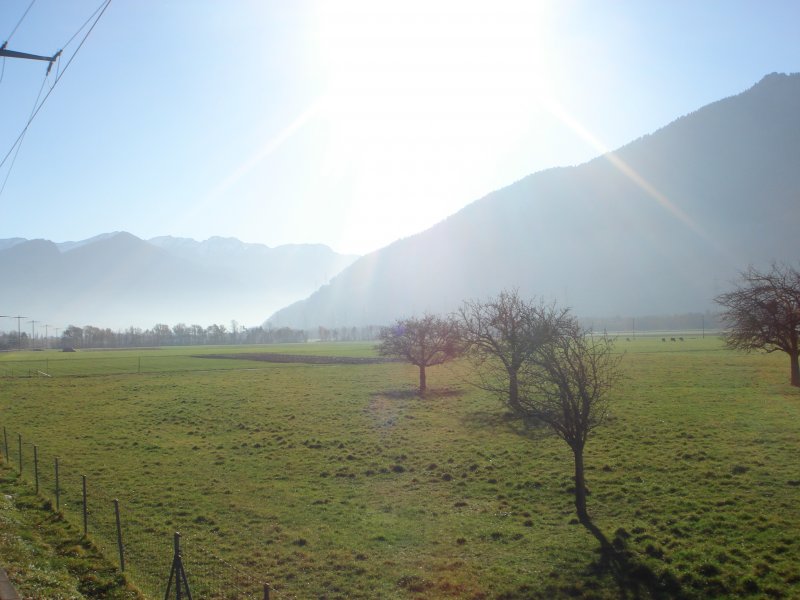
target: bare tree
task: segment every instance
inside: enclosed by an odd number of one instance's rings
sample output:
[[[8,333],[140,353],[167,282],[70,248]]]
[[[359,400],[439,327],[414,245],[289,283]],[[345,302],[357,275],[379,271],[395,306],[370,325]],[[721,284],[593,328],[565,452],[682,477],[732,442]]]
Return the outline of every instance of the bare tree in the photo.
[[[800,365],[797,360],[800,352],[800,272],[793,268],[773,263],[769,271],[763,272],[751,267],[741,275],[741,283],[738,289],[717,296],[714,300],[725,309],[721,319],[728,329],[724,339],[730,348],[747,351],[762,350],[768,352],[781,351],[787,353],[790,359],[791,385],[800,387]]]
[[[558,331],[562,322],[567,318],[568,310],[521,298],[517,289],[500,292],[498,296],[482,302],[476,301],[465,301],[458,313],[464,342],[473,365],[473,371],[479,379],[478,387],[497,395],[514,411],[520,411],[520,398],[524,393],[525,381],[522,377],[525,365],[529,364],[542,346],[552,340]]]
[[[525,395],[520,398],[518,413],[521,417],[537,419],[547,425],[569,445],[574,457],[575,485],[575,506],[579,520],[587,526],[590,522],[586,502],[586,487],[584,469],[584,449],[590,433],[603,422],[607,414],[609,398],[608,393],[620,376],[619,363],[621,356],[613,351],[613,340],[606,336],[589,335],[573,316],[561,321],[557,336],[539,349],[526,374],[529,386]]]
[[[380,355],[401,358],[419,368],[419,394],[424,395],[427,389],[426,376],[426,367],[438,365],[455,358],[460,352],[460,337],[457,324],[453,320],[427,314],[421,318],[411,318],[397,321],[394,326],[382,329],[377,350]]]

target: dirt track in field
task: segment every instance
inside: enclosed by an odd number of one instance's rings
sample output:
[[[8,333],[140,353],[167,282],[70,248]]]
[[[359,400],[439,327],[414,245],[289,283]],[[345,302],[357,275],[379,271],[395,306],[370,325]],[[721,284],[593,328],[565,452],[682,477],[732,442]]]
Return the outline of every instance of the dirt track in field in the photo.
[[[193,355],[198,358],[231,359],[261,361],[265,362],[284,363],[325,364],[379,364],[393,362],[398,362],[398,359],[377,357],[358,357],[336,356],[301,355],[274,353],[238,353],[234,354],[213,354]]]

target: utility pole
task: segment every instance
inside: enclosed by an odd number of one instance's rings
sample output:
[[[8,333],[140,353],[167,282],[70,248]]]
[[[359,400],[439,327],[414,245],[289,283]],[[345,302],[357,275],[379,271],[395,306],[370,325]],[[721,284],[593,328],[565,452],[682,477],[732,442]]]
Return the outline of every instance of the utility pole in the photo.
[[[31,324],[32,333],[31,338],[31,348],[33,349],[35,345],[35,324],[40,322],[42,321],[32,320],[28,322]]]
[[[13,316],[9,318],[14,318],[18,320],[18,348],[21,352],[22,349],[21,334],[21,319],[26,318],[28,317],[26,316]]]
[[[11,316],[7,315],[0,315],[0,318],[11,318]]]
[[[49,325],[47,324],[44,325],[45,330],[44,347],[45,351],[48,347],[48,331]]]

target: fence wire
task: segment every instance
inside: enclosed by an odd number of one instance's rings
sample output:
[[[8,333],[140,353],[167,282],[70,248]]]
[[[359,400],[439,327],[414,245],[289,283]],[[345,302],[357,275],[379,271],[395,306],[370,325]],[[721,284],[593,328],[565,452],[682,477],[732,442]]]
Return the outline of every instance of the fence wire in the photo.
[[[3,427],[3,437],[0,441],[0,453],[3,463],[17,472],[24,481],[38,487],[38,494],[91,541],[108,560],[123,572],[127,580],[147,598],[162,600],[165,596],[174,556],[173,531],[142,511],[133,498],[118,496],[94,484],[90,478],[86,477],[86,501],[84,506],[84,473],[78,464],[52,454],[26,437],[24,433]],[[181,533],[181,558],[193,598],[212,600],[258,600],[280,598],[258,575],[228,562],[204,545],[200,534],[187,525]],[[115,500],[119,510],[119,528],[118,532]]]
[[[194,356],[181,354],[162,355],[155,356],[102,356],[59,358],[34,358],[23,360],[0,360],[0,377],[26,378],[45,377],[92,376],[113,375],[219,370],[230,370],[267,368],[267,364],[260,364],[251,362],[244,366],[238,360],[224,359],[224,364],[207,359],[198,361]]]

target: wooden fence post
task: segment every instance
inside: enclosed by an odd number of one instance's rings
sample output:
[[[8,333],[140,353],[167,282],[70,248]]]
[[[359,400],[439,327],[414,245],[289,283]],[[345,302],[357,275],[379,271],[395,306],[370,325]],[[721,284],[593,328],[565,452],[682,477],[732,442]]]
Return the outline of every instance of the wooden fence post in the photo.
[[[82,474],[82,486],[83,508],[83,523],[84,537],[88,536],[88,520],[87,497],[87,491],[86,476]]]
[[[55,485],[56,507],[56,512],[60,512],[60,497],[59,474],[59,464],[58,457],[55,457]]]
[[[35,491],[38,496],[39,493],[39,481],[38,458],[38,446],[34,444],[34,461],[35,487]]]
[[[120,563],[120,568],[121,572],[125,571],[124,551],[122,539],[121,525],[119,507],[119,503],[118,499],[114,499],[113,502],[114,503],[118,548]]]

